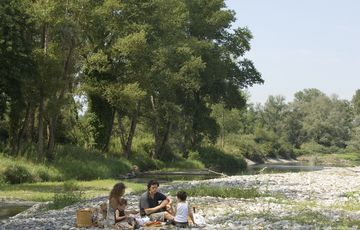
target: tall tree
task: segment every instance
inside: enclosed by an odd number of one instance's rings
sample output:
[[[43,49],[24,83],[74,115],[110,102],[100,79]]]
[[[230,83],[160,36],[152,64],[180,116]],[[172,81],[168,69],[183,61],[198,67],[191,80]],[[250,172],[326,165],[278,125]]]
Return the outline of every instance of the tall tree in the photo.
[[[26,11],[28,5],[27,1],[5,0],[0,2],[0,61],[1,65],[0,70],[0,120],[3,120],[8,106],[10,111],[9,118],[9,127],[10,145],[13,152],[18,152],[21,133],[21,128],[23,124],[23,119],[25,115],[25,87],[30,81],[35,71],[33,62],[31,56],[32,47],[31,36],[33,26]]]

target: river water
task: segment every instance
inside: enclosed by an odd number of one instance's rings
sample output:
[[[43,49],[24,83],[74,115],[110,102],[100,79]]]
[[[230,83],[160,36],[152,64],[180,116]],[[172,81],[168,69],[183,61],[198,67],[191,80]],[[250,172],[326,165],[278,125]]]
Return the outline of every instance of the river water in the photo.
[[[24,205],[12,204],[11,205],[7,204],[5,206],[5,204],[0,202],[0,220],[7,219],[7,218],[15,215],[23,211],[24,211],[30,207],[32,207],[28,205]]]
[[[323,170],[324,166],[313,165],[305,163],[298,162],[295,162],[291,163],[274,163],[258,164],[249,166],[247,170],[244,174],[249,174],[270,173],[278,173],[292,172],[313,171]]]

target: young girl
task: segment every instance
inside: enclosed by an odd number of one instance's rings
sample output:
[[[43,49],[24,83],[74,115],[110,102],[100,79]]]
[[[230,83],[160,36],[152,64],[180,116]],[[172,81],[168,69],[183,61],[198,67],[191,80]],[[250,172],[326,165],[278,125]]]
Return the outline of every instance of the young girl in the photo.
[[[187,202],[186,201],[187,195],[185,191],[179,191],[177,194],[177,202],[176,213],[174,218],[175,224],[176,227],[181,228],[185,228],[189,227],[188,218],[189,216],[191,220],[194,225],[195,223],[192,211]]]
[[[135,222],[134,218],[130,217],[125,212],[125,211],[127,204],[127,200],[122,198],[121,198],[118,203],[118,206],[116,210],[115,211],[115,226],[121,229],[134,229],[135,227]]]

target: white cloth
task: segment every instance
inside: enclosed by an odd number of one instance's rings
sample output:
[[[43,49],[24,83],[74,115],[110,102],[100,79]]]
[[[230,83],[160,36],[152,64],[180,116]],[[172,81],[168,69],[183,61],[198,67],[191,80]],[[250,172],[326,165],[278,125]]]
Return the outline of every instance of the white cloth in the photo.
[[[189,213],[188,204],[187,202],[179,202],[177,205],[176,215],[174,219],[176,222],[180,222],[183,223],[188,222],[188,217]]]
[[[194,213],[194,220],[195,224],[202,227],[206,225],[206,221],[205,218],[198,213]]]
[[[107,215],[105,225],[105,227],[107,227],[111,226],[115,224],[115,211],[110,204],[109,200],[107,200]]]

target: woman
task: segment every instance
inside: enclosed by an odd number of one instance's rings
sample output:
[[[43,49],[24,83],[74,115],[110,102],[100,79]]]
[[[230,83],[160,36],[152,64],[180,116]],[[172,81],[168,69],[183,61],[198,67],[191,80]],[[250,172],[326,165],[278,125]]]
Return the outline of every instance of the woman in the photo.
[[[115,223],[115,211],[118,207],[119,201],[125,193],[125,191],[126,187],[125,187],[124,183],[120,182],[114,185],[110,193],[107,208],[107,216],[108,224],[110,225],[114,225]]]

